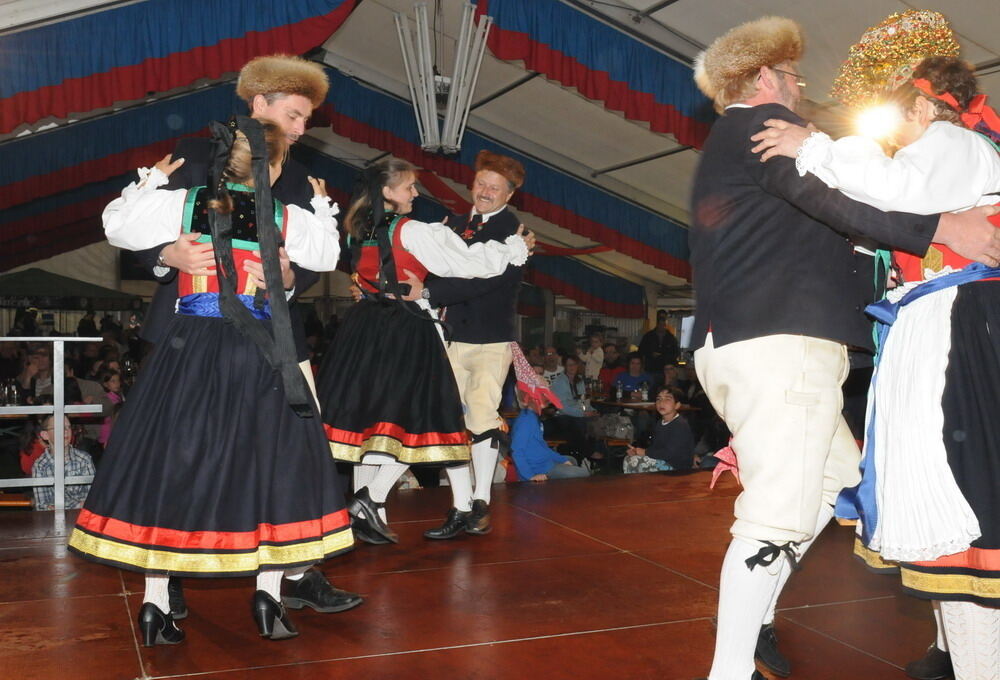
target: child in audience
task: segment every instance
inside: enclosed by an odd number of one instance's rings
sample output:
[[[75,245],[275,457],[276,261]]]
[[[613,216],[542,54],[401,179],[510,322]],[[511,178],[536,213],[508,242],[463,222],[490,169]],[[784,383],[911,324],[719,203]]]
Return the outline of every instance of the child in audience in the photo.
[[[630,446],[623,462],[623,469],[626,474],[647,472],[691,469],[694,458],[694,439],[688,424],[678,411],[683,399],[682,391],[675,387],[664,387],[656,394],[656,409],[661,419],[653,427],[651,444],[646,448]]]

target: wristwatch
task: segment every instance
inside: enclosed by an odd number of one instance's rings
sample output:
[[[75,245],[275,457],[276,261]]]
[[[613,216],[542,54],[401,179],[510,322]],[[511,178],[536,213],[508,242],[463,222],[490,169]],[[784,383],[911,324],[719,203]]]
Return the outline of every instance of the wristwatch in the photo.
[[[167,268],[168,266],[164,258],[162,250],[161,250],[157,257],[156,262],[156,267],[162,267]]]
[[[425,287],[421,291],[420,295],[422,299],[427,300],[429,301],[431,294],[429,289]]]

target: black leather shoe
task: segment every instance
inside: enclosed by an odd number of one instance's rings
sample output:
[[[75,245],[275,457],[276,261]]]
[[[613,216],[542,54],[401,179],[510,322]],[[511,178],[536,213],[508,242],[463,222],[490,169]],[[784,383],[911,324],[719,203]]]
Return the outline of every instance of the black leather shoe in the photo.
[[[368,530],[367,522],[363,519],[359,520],[353,517],[351,517],[351,525],[352,531],[356,539],[374,545],[379,545],[390,544],[391,542],[380,535]]]
[[[260,635],[272,640],[282,640],[297,636],[298,632],[290,620],[285,607],[277,602],[265,591],[257,590],[252,599],[252,613]]]
[[[456,508],[451,508],[443,525],[439,527],[427,530],[423,534],[425,538],[439,540],[452,539],[467,530],[467,519],[472,513],[468,511],[460,511]]]
[[[761,626],[756,645],[755,658],[772,672],[781,677],[788,677],[791,672],[789,661],[777,650],[777,641],[773,623]]]
[[[349,514],[356,519],[359,527],[363,527],[364,532],[370,534],[376,534],[393,543],[398,543],[398,535],[386,525],[378,514],[378,510],[383,507],[385,503],[376,503],[371,500],[367,487],[363,487],[356,492],[348,507]]]
[[[360,595],[335,588],[331,585],[322,572],[315,568],[309,568],[300,580],[283,579],[284,588],[287,594],[282,594],[282,603],[288,608],[297,610],[307,606],[320,613],[335,613],[349,610],[361,604],[364,600]]]
[[[905,668],[906,675],[917,680],[946,680],[952,678],[954,674],[950,653],[937,648],[935,643],[928,647],[923,657],[908,664]]]
[[[486,501],[478,499],[473,501],[472,509],[469,515],[466,519],[466,532],[475,535],[484,535],[489,533],[492,529],[490,520],[491,516],[489,506]]]
[[[177,644],[185,640],[185,634],[176,624],[170,613],[165,613],[154,604],[146,601],[140,609],[137,620],[144,646],[149,647],[160,644]]]
[[[182,581],[180,577],[172,576],[168,580],[168,592],[170,611],[170,615],[175,621],[185,619],[188,615],[188,610],[183,590]]]

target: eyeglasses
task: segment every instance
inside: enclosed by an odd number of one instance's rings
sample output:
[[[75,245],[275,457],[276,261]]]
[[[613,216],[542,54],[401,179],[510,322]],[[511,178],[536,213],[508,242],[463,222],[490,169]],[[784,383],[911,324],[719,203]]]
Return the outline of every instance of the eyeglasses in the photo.
[[[792,72],[780,69],[773,67],[770,68],[776,72],[791,76],[795,79],[795,84],[800,88],[805,88],[807,84],[802,75]]]

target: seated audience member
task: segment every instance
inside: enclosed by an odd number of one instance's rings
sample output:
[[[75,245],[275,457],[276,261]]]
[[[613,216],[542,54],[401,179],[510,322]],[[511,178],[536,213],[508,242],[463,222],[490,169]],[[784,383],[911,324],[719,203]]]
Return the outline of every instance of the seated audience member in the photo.
[[[562,358],[558,350],[553,346],[546,346],[544,352],[542,359],[542,364],[544,369],[543,376],[547,382],[551,385],[555,377],[563,372]]]
[[[628,354],[627,370],[620,373],[615,378],[613,385],[614,390],[621,386],[624,398],[633,400],[641,398],[642,385],[645,384],[647,390],[651,389],[653,382],[653,377],[643,371],[643,361],[641,356],[637,353]]]
[[[584,365],[584,375],[587,380],[598,380],[604,363],[604,351],[602,347],[602,336],[598,333],[594,333],[589,336],[587,347],[580,353],[580,357]]]
[[[89,455],[71,445],[72,430],[69,418],[64,418],[64,449],[65,453],[64,472],[66,477],[86,476],[95,474],[95,467]],[[54,476],[54,457],[52,450],[56,435],[54,427],[57,419],[53,416],[48,416],[43,422],[43,429],[38,435],[45,448],[43,452],[33,464],[31,472],[32,477],[41,478]],[[90,488],[90,484],[75,484],[65,486],[65,509],[74,509],[82,507]],[[54,503],[54,487],[50,486],[34,487],[34,510],[52,510]]]
[[[590,474],[585,468],[578,466],[572,457],[561,455],[549,448],[543,437],[543,429],[538,417],[531,409],[522,409],[512,428],[511,439],[512,456],[520,480],[540,482],[549,479],[560,479],[586,477]]]
[[[614,380],[624,369],[619,348],[613,343],[606,343],[603,347],[604,360],[603,365],[599,373],[599,378],[604,389],[605,394],[610,394],[613,390]]]
[[[526,357],[530,364],[533,365],[537,364],[541,366],[544,358],[544,348],[537,345],[535,345],[530,347],[525,351]]]
[[[25,403],[38,405],[43,395],[51,395],[53,391],[51,357],[49,346],[36,346],[29,351],[28,358],[18,378],[19,383]]]
[[[39,435],[42,425],[36,418],[36,416],[32,416],[30,420],[26,423],[19,437],[19,463],[22,471],[26,476],[31,476],[33,465],[45,450],[45,444],[41,439]]]
[[[124,397],[122,393],[122,387],[121,376],[117,371],[104,369],[99,377],[99,381],[105,392],[105,397],[112,405],[111,413],[104,418],[99,435],[98,440],[101,445],[106,447],[118,411],[124,401]]]
[[[678,388],[663,388],[656,394],[656,410],[660,417],[653,426],[651,442],[647,448],[629,446],[623,464],[625,474],[647,472],[691,469],[694,462],[694,448],[695,444],[691,430],[683,417],[679,414],[678,409],[681,404],[682,394]]]
[[[551,383],[552,391],[562,403],[562,408],[556,411],[555,416],[546,422],[546,434],[551,437],[565,439],[572,450],[584,457],[592,457],[593,448],[587,433],[587,419],[598,414],[586,406],[585,399],[586,395],[584,379],[580,370],[581,362],[577,356],[568,356],[564,361],[564,372],[555,376]]]
[[[17,342],[11,341],[0,341],[0,381],[6,382],[18,377],[24,366],[24,359],[21,348]]]
[[[665,364],[661,373],[656,376],[655,387],[656,392],[665,387],[678,387],[683,393],[687,385],[682,382],[680,369],[675,364]]]

